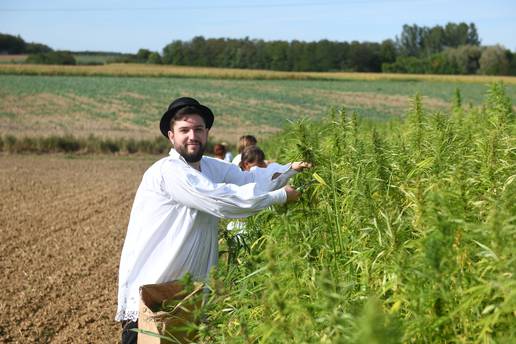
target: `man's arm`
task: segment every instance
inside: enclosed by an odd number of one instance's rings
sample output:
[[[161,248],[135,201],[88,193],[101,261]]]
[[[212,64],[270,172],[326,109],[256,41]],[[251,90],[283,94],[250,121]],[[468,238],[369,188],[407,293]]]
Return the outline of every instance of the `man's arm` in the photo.
[[[229,168],[225,178],[225,182],[238,185],[243,185],[249,183],[254,183],[258,184],[259,188],[264,191],[269,191],[276,190],[285,186],[291,177],[307,168],[311,168],[311,164],[306,162],[296,162],[283,165],[275,163],[265,168],[253,168],[250,172],[242,171],[238,168],[234,167]]]
[[[173,200],[188,207],[209,213],[215,216],[225,218],[240,218],[250,216],[267,207],[273,204],[284,203],[288,200],[295,200],[297,191],[290,188],[288,190],[284,188],[269,192],[265,192],[259,188],[255,183],[251,183],[240,186],[234,184],[214,183],[194,169],[183,163],[178,161],[168,163],[164,166],[162,175],[164,182],[163,186]]]

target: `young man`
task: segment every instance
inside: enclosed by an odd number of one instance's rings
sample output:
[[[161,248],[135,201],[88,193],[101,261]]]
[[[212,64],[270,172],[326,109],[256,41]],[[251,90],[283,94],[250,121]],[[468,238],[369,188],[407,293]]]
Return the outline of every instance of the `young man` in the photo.
[[[156,162],[145,172],[135,197],[120,262],[117,315],[115,319],[122,322],[124,329],[122,333],[122,343],[136,343],[136,333],[127,330],[137,327],[140,286],[177,280],[189,272],[194,279],[202,280],[207,277],[211,268],[218,262],[218,218],[240,218],[250,216],[271,205],[299,199],[301,194],[286,184],[289,177],[311,165],[307,163],[296,163],[287,171],[283,182],[261,178],[255,173],[243,172],[236,166],[217,159],[204,156],[209,131],[213,124],[214,118],[212,111],[193,98],[181,97],[172,102],[160,121],[160,129],[163,135],[169,139],[173,146],[168,156]]]

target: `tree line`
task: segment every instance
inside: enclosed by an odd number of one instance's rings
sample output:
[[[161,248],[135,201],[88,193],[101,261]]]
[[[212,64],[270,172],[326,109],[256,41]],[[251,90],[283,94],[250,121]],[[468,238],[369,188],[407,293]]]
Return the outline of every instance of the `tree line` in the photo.
[[[341,71],[445,74],[467,74],[516,75],[516,56],[512,51],[501,46],[482,46],[475,24],[462,22],[430,27],[414,25],[404,25],[399,36],[379,42],[347,42],[331,41],[326,39],[310,42],[295,40],[291,41],[251,39],[209,38],[198,36],[190,40],[175,40],[165,46],[161,53],[142,48],[135,54],[121,54],[109,62],[166,64],[225,68],[260,69],[286,71]],[[42,50],[32,54],[28,62],[37,63],[47,63],[54,58],[49,47],[32,43],[26,43],[18,36],[0,35],[0,53],[27,53],[29,45],[32,49],[39,45]]]

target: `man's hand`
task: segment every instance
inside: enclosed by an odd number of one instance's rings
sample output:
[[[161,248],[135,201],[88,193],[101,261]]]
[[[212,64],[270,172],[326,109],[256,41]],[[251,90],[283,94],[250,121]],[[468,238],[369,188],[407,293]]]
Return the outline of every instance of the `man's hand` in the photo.
[[[296,202],[301,196],[301,192],[298,191],[289,185],[286,185],[284,188],[287,194],[287,203],[289,203]]]
[[[302,161],[300,162],[293,162],[291,166],[291,168],[299,172],[301,172],[304,170],[312,167],[312,164],[308,162],[304,162]]]

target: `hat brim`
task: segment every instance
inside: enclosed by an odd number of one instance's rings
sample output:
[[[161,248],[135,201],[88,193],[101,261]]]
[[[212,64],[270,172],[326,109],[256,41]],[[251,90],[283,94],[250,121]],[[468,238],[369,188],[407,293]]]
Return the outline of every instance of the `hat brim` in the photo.
[[[160,122],[160,130],[163,135],[168,138],[168,132],[170,129],[170,122],[174,115],[182,108],[189,106],[196,108],[198,110],[198,114],[204,119],[207,130],[212,127],[214,120],[214,116],[211,110],[207,107],[203,105],[182,104],[171,108],[166,111],[163,115]]]

